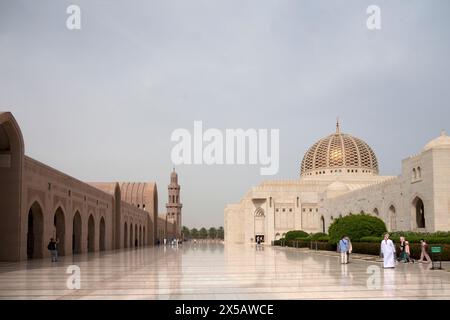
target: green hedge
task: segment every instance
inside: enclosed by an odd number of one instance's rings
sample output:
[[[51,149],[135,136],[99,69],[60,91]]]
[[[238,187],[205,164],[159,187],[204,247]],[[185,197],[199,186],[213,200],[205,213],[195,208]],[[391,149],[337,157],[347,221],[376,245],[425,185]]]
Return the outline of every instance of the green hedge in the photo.
[[[331,243],[336,243],[344,236],[348,236],[352,241],[358,241],[364,237],[373,236],[378,237],[383,235],[387,230],[384,222],[380,219],[376,217],[364,214],[358,214],[354,215],[350,215],[343,217],[335,219],[333,223],[329,226],[329,235]]]
[[[293,230],[295,231],[291,231],[287,232],[284,238],[286,239],[286,241],[297,239],[309,238],[309,234],[301,230]]]
[[[432,234],[428,235],[416,236],[405,236],[405,239],[411,244],[415,243],[420,244],[420,239],[424,239],[426,240],[428,244],[450,244],[450,237],[439,237]],[[362,237],[359,241],[359,242],[380,243],[383,239],[383,237]],[[400,243],[400,237],[398,236],[393,236],[389,238],[396,243]],[[354,241],[352,242],[356,242],[358,241]]]
[[[316,234],[311,234],[308,238],[308,240],[317,241],[327,241],[329,240],[329,236],[327,234],[323,233],[314,233]],[[327,240],[324,240],[325,239]]]
[[[336,245],[330,242],[318,241],[309,241],[302,239],[304,240],[299,240],[279,241],[281,240],[274,241],[274,246],[286,246],[296,248],[311,248],[311,242],[312,244],[312,249],[315,250],[316,248],[316,242],[317,244],[317,249],[327,251],[336,251]],[[377,237],[377,242],[352,242],[352,253],[366,254],[370,255],[379,256],[380,252],[380,243]],[[421,249],[420,244],[416,243],[410,243],[411,257],[417,261],[420,257]],[[450,244],[442,244],[443,250],[441,257],[442,261],[450,261]],[[397,255],[400,251],[400,247],[398,242],[396,245]],[[430,252],[427,253],[431,256]]]
[[[429,237],[446,238],[450,238],[450,232],[444,231],[439,231],[432,233],[421,232],[403,231],[399,231],[395,232],[391,232],[389,233],[391,237],[398,238],[402,236],[406,237],[407,238],[414,238]]]
[[[316,243],[317,245],[317,250],[332,251],[336,251],[336,245],[331,243],[327,241],[311,241],[304,239],[299,239],[301,240],[297,240],[279,241],[281,240],[274,241],[274,245],[277,246],[284,246],[296,248],[311,248],[316,249]]]
[[[367,254],[372,255],[380,255],[380,243],[357,242],[352,244],[353,253]],[[421,245],[413,242],[410,246],[411,257],[416,260],[420,259],[421,249]],[[443,250],[441,257],[443,261],[450,261],[450,245],[446,244],[442,244]],[[396,244],[397,256],[400,252],[400,246],[397,242]],[[431,257],[430,249],[428,253]]]

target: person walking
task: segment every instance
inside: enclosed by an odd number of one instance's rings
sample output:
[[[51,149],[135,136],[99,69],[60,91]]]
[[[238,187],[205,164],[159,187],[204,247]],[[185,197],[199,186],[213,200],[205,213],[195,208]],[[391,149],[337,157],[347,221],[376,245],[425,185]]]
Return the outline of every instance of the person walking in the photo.
[[[400,253],[397,259],[397,261],[401,262],[405,262],[406,260],[406,242],[404,237],[400,237]]]
[[[347,263],[351,262],[350,261],[350,255],[352,252],[352,244],[349,237],[347,235],[345,238],[348,242],[347,260]]]
[[[406,237],[400,237],[400,252],[399,256],[397,260],[400,262],[408,263],[413,262],[414,264],[414,260],[409,256],[411,255],[410,250],[409,242],[404,238]]]
[[[340,253],[341,260],[341,264],[347,264],[348,262],[347,257],[348,259],[347,253],[349,249],[349,243],[345,236],[343,236],[339,242],[338,245],[338,250]]]
[[[410,246],[408,241],[405,240],[405,254],[406,262],[404,263],[414,263],[414,259],[411,258]]]
[[[47,247],[51,254],[51,261],[53,262],[57,262],[58,258],[57,244],[59,243],[59,239],[58,238],[55,242],[54,238],[51,238],[49,243]]]
[[[427,242],[423,239],[420,240],[421,246],[421,255],[419,261],[420,262],[422,263],[425,257],[426,261],[425,263],[429,263],[432,261],[430,257],[427,252],[428,250],[428,246]]]
[[[381,254],[383,258],[383,268],[395,268],[395,256],[396,250],[392,240],[389,239],[389,234],[386,233],[381,243]]]

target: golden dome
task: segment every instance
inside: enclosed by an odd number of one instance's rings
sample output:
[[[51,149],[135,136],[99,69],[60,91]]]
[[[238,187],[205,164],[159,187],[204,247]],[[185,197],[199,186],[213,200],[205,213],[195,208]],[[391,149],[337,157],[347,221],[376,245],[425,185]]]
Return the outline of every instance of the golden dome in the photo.
[[[339,123],[337,123],[336,132],[318,141],[308,150],[303,159],[301,166],[301,176],[305,176],[331,174],[378,174],[378,162],[375,154],[368,144],[361,140],[348,134],[340,133]]]

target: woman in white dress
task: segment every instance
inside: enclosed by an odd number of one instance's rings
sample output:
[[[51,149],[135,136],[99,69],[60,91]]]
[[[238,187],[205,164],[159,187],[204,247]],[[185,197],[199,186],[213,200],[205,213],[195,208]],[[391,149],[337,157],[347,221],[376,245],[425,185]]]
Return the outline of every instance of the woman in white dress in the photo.
[[[381,243],[381,252],[383,259],[383,267],[386,268],[395,268],[395,254],[396,250],[392,240],[389,239],[389,234],[385,234],[384,239]]]

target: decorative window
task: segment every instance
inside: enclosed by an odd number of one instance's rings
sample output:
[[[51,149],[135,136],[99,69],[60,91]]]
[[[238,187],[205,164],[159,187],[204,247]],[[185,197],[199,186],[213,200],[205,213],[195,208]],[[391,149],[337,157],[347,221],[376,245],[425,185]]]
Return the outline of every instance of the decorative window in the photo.
[[[256,209],[254,214],[256,218],[257,217],[263,217],[265,216],[264,211],[264,209],[260,207]]]

